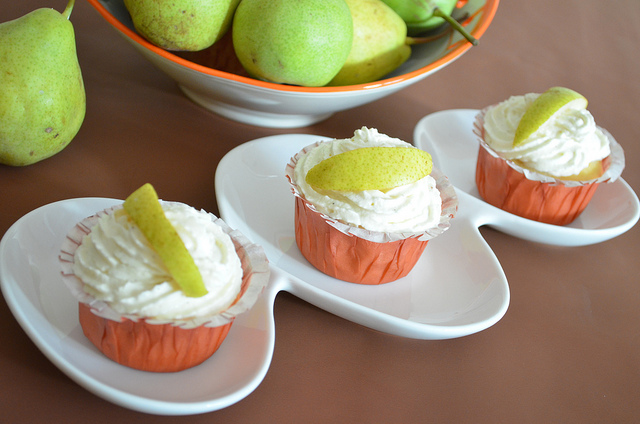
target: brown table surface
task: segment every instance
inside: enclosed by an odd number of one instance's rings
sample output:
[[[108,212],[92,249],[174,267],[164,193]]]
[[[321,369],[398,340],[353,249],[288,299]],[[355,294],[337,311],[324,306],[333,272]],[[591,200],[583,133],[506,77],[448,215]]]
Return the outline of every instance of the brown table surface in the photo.
[[[0,421],[4,423],[65,423],[356,422],[382,422],[567,423],[640,422],[640,226],[612,240],[585,247],[558,247],[524,241],[485,227],[481,232],[500,260],[510,284],[511,304],[505,316],[491,328],[467,337],[442,341],[413,340],[379,333],[323,311],[287,293],[278,294],[275,306],[276,339],[274,357],[265,379],[253,393],[230,407],[203,415],[170,417],[143,414],[117,406],[88,392],[62,373],[38,350],[13,317],[4,299],[0,303]],[[214,171],[219,160],[233,147],[255,138],[282,133],[307,133],[338,137],[350,136],[355,128],[366,125],[409,141],[418,119],[435,111],[458,108],[480,108],[516,94],[543,90],[554,85],[569,86],[586,95],[598,123],[609,130],[625,148],[627,166],[622,176],[636,191],[640,189],[640,133],[637,115],[640,108],[640,2],[587,0],[503,1],[481,44],[447,67],[406,90],[376,102],[336,114],[322,123],[291,130],[265,129],[229,121],[198,107],[181,94],[175,83],[145,60],[86,2],[78,1],[72,16],[88,100],[86,119],[77,137],[62,153],[30,167],[19,168],[0,166],[0,235],[28,211],[57,200],[89,196],[122,198],[146,181],[152,182],[165,199],[177,200],[218,213],[214,190]],[[66,0],[3,1],[0,22],[16,18],[40,6],[63,10]]]

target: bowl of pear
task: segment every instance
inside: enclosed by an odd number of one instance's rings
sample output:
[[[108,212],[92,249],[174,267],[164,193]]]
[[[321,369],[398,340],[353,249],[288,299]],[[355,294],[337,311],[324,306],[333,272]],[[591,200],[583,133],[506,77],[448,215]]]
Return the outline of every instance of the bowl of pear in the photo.
[[[500,0],[424,0],[428,20],[442,19],[434,14],[434,5],[447,3],[454,5],[448,14],[467,31],[468,38],[447,23],[429,26],[422,34],[407,34],[407,26],[400,13],[396,13],[391,0],[242,0],[228,5],[233,16],[217,32],[216,39],[210,46],[193,51],[168,48],[142,34],[144,28],[136,25],[125,3],[134,1],[143,2],[149,0],[88,0],[91,5],[141,54],[161,71],[173,78],[182,92],[190,99],[208,110],[232,120],[261,127],[282,128],[303,127],[326,119],[335,113],[375,101],[414,84],[456,60],[473,46],[471,40],[478,40],[488,28],[496,12]],[[290,3],[298,3],[298,9],[314,12],[306,22]],[[361,40],[373,32],[378,33],[377,41],[365,43]],[[384,13],[369,13],[372,8],[386,7]],[[344,19],[345,9],[352,16],[349,24]],[[323,29],[325,22],[340,25]],[[305,38],[314,40],[310,46]]]

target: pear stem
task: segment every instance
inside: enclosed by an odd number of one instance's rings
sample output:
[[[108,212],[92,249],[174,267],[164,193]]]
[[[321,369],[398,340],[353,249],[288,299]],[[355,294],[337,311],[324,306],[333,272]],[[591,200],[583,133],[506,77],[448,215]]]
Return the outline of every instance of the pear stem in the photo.
[[[472,45],[476,46],[478,43],[477,39],[472,36],[465,30],[463,26],[449,15],[437,7],[433,11],[433,16],[441,17],[446,21],[456,30],[466,38]]]
[[[75,0],[69,0],[69,1],[66,7],[62,13],[63,16],[67,19],[69,19],[75,4]]]

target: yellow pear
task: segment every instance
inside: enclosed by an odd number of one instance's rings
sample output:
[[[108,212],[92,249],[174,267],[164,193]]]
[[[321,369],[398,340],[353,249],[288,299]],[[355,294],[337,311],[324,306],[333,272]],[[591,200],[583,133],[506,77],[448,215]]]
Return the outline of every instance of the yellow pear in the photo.
[[[411,56],[411,48],[407,43],[407,27],[403,19],[381,0],[345,0],[350,10],[353,22],[353,40],[351,49],[345,63],[335,77],[329,82],[329,86],[339,86],[352,85],[376,81],[394,70],[406,61]]]

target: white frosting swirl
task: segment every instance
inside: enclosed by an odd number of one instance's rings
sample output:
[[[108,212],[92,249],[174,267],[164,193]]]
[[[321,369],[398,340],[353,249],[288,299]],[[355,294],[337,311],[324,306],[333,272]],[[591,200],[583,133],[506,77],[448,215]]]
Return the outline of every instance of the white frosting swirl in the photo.
[[[578,174],[592,162],[604,159],[610,154],[609,139],[596,125],[594,118],[588,110],[568,106],[555,115],[519,145],[513,146],[514,135],[521,119],[527,109],[540,94],[530,93],[522,96],[514,96],[488,109],[484,117],[485,142],[503,158],[519,162],[523,166],[529,169],[557,177],[565,177]]]
[[[83,282],[85,291],[99,300],[106,302],[112,309],[121,314],[130,314],[160,320],[178,320],[215,315],[228,307],[239,293],[242,281],[242,267],[231,238],[214,222],[215,217],[204,211],[199,211],[182,203],[162,202],[165,214],[177,231],[201,272],[208,293],[201,297],[186,297],[167,271],[158,255],[152,248],[138,227],[133,224],[125,213],[114,213],[103,216],[85,237],[75,253],[73,271]]]
[[[340,139],[322,143],[299,157],[294,172],[294,182],[303,196],[316,207],[318,211],[340,221],[372,231],[389,232],[421,232],[438,225],[441,213],[442,201],[434,179],[428,175],[417,182],[397,187],[385,192],[378,190],[367,190],[356,192],[343,192],[328,190],[316,190],[306,183],[305,178],[311,168],[327,158],[347,151],[365,147],[391,147],[414,148],[412,145],[399,139],[380,134],[377,130],[364,127],[354,132],[354,137],[347,139]]]

